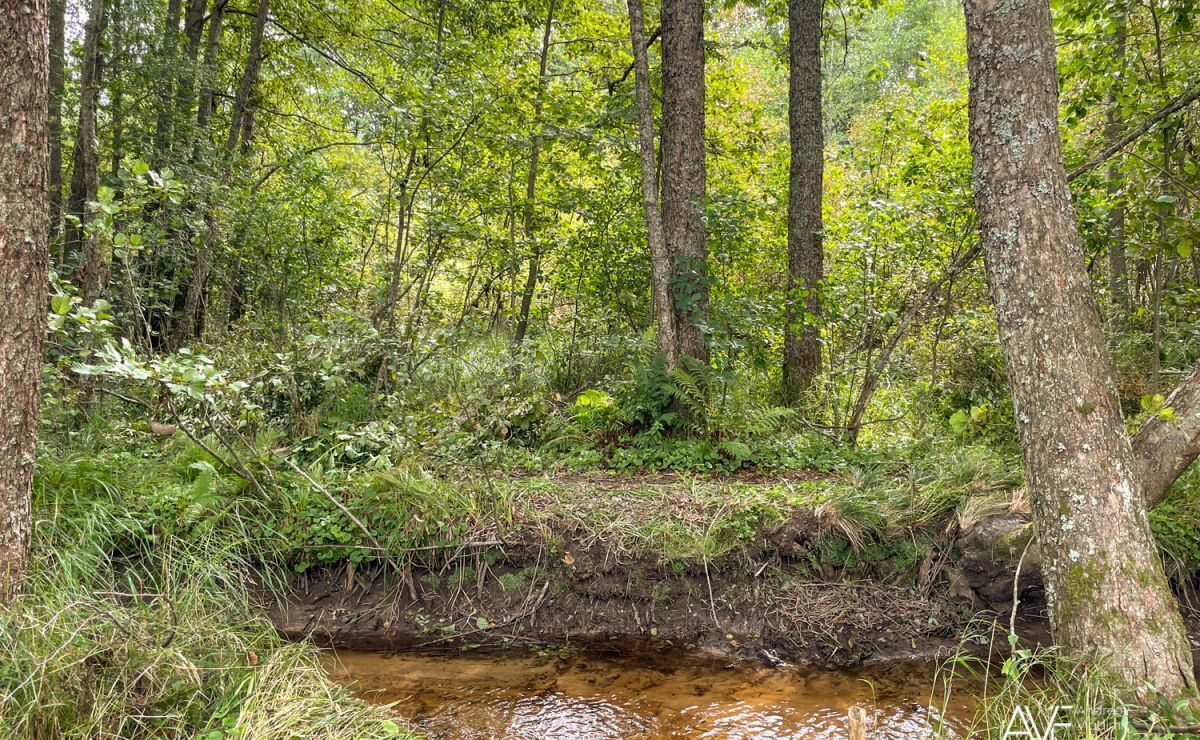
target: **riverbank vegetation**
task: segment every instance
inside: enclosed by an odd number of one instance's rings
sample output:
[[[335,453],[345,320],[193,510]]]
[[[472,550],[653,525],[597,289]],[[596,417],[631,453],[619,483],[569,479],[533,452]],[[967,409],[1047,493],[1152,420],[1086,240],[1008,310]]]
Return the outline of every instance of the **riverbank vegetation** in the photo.
[[[46,176],[4,202],[45,201],[0,219],[0,245],[40,244],[41,254],[0,246],[0,369],[0,454],[0,506],[14,514],[0,541],[0,721],[18,737],[406,737],[403,722],[328,683],[312,643],[279,637],[366,629],[298,594],[318,582],[340,610],[378,606],[373,635],[436,645],[506,644],[572,623],[571,605],[612,600],[600,628],[723,650],[736,657],[854,662],[918,645],[964,645],[956,670],[987,672],[974,655],[992,653],[999,688],[981,712],[982,733],[999,736],[1012,706],[1081,696],[1099,736],[1191,723],[1195,685],[1184,623],[1193,624],[1200,563],[1200,431],[1200,280],[1195,9],[1181,3],[1054,3],[1020,0],[1021,21],[997,20],[983,4],[928,0],[877,3],[477,1],[298,3],[287,0],[30,0],[42,48],[19,80],[39,142],[1,147],[46,157],[0,159],[0,180],[29,184],[18,164]],[[1014,594],[1025,626],[1049,616],[1057,647],[1046,653],[1018,634]],[[1,13],[0,48],[27,49],[16,21]],[[280,627],[289,603],[307,608],[302,628]],[[1000,626],[973,640],[979,618]]]

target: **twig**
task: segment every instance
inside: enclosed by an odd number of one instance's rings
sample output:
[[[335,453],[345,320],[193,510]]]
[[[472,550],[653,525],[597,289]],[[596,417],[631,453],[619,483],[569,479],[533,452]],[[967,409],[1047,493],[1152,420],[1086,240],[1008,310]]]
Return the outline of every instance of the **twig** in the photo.
[[[1016,635],[1016,620],[1019,603],[1019,580],[1023,562],[1026,554],[1033,541],[1035,535],[1031,534],[1026,544],[1018,561],[1015,571],[1013,589],[1013,601],[1012,610],[1010,616],[1010,635]]]
[[[174,419],[178,427],[188,438],[229,469],[252,484],[264,499],[268,498],[268,494],[257,479],[244,465],[235,451],[227,445],[224,445],[238,464],[235,466],[223,458],[189,429],[172,403],[168,393],[162,396],[168,410]]]

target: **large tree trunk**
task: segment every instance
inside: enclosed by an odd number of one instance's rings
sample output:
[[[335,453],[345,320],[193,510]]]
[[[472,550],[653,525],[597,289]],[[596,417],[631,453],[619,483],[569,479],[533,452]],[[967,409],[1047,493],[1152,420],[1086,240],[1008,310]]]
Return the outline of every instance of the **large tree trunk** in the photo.
[[[783,392],[786,401],[793,402],[810,387],[821,367],[820,329],[817,320],[821,311],[819,288],[823,275],[822,223],[823,166],[823,143],[821,93],[821,46],[823,11],[823,0],[789,0],[790,64],[789,87],[789,133],[791,156],[789,186],[787,301],[783,372]]]
[[[652,298],[659,350],[664,354],[667,368],[673,366],[676,340],[674,318],[670,294],[671,259],[664,242],[662,217],[659,201],[659,188],[654,137],[654,112],[642,0],[628,0],[628,5],[635,78],[635,91],[638,120],[638,134],[643,212],[646,223],[651,265]]]
[[[50,237],[58,237],[62,227],[63,192],[62,113],[65,81],[65,0],[50,0],[49,5],[49,148]]]
[[[676,333],[676,359],[688,356],[707,366],[708,351],[702,326],[707,322],[709,295],[705,214],[706,196],[705,156],[704,0],[663,0],[661,13],[663,66],[662,117],[662,202],[664,237],[667,250],[672,258],[671,294]]]
[[[1055,640],[1079,651],[1100,653],[1131,692],[1148,699],[1147,683],[1170,697],[1195,689],[1189,644],[1149,529],[1138,466],[1122,417],[1110,358],[1088,278],[1064,168],[1058,127],[1056,50],[1048,0],[965,0],[970,88],[970,132],[978,213],[990,284],[1024,452],[1026,473],[1038,534]]]
[[[106,22],[105,0],[93,0],[85,28],[83,55],[81,62],[79,116],[73,155],[72,178],[66,213],[75,218],[68,220],[66,230],[66,253],[69,259],[82,251],[82,260],[76,275],[76,282],[80,286],[85,302],[90,303],[100,297],[107,288],[111,266],[109,256],[105,254],[96,240],[86,235],[84,225],[90,215],[88,204],[96,200],[99,182],[99,166],[97,150],[97,111],[102,71],[102,39]]]
[[[42,345],[46,324],[49,150],[47,101],[49,90],[48,8],[46,0],[10,0],[0,4],[0,122],[0,205],[0,313],[4,318],[0,322],[0,604],[8,600],[20,587],[26,566],[30,531],[30,497],[36,450],[36,431],[42,361]]]
[[[535,226],[535,202],[541,139],[541,121],[553,19],[556,8],[556,0],[550,0],[544,27],[539,63],[539,74],[534,103],[533,120],[535,132],[532,138],[530,162],[527,177],[523,222],[526,239],[529,249],[526,280],[522,293],[519,312],[513,341],[518,345],[522,343],[527,332],[532,303],[536,288],[542,255],[536,241]]]

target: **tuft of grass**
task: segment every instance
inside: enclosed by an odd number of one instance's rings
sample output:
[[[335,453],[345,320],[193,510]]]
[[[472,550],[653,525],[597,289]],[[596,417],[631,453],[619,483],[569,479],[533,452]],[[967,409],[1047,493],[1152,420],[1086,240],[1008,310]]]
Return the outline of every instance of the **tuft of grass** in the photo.
[[[1052,735],[1060,740],[1111,738],[1121,740],[1145,737],[1170,737],[1173,728],[1194,723],[1185,700],[1172,705],[1164,699],[1150,705],[1137,702],[1121,690],[1103,661],[1091,655],[1071,655],[1057,648],[1021,648],[1016,635],[1008,635],[1010,652],[1001,663],[997,654],[980,657],[966,645],[968,641],[983,641],[996,646],[999,629],[994,622],[980,633],[964,638],[957,651],[939,667],[937,686],[941,695],[930,703],[949,705],[956,692],[961,690],[978,697],[973,718],[964,735],[973,738],[1007,738],[1025,730],[1027,717],[1037,733],[1045,733],[1051,721],[1059,723]]]

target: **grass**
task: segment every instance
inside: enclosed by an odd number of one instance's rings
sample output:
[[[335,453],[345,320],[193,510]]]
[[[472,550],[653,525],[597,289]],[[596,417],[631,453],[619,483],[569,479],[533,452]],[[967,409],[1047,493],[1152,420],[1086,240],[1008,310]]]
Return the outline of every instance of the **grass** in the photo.
[[[99,498],[80,498],[70,485],[59,489],[63,497],[48,495],[44,486],[37,502],[31,564],[24,592],[0,613],[0,726],[15,738],[140,738],[144,737],[259,738],[397,738],[410,736],[383,708],[365,704],[328,680],[312,645],[284,643],[254,607],[248,589],[259,571],[241,554],[254,544],[211,535],[185,539],[156,530],[145,541],[130,536],[144,534],[135,513],[113,505],[120,493],[99,469],[87,486],[102,493]],[[146,543],[145,549],[120,549],[134,540]],[[77,462],[72,469],[81,474],[92,466]]]
[[[1028,728],[1036,736],[1048,736],[1051,721],[1057,724],[1052,735],[1059,740],[1075,740],[1189,737],[1186,728],[1195,722],[1184,701],[1173,705],[1161,700],[1156,706],[1132,702],[1127,693],[1122,693],[1102,661],[1086,656],[1072,656],[1053,648],[1022,649],[1010,635],[1014,649],[1002,662],[998,654],[978,658],[972,650],[961,649],[941,666],[936,684],[941,695],[932,697],[931,704],[949,704],[953,692],[965,692],[978,697],[974,717],[965,731],[966,737],[999,739],[1018,736]],[[1000,634],[995,624],[983,631],[991,633],[966,639],[986,639],[993,645]]]

